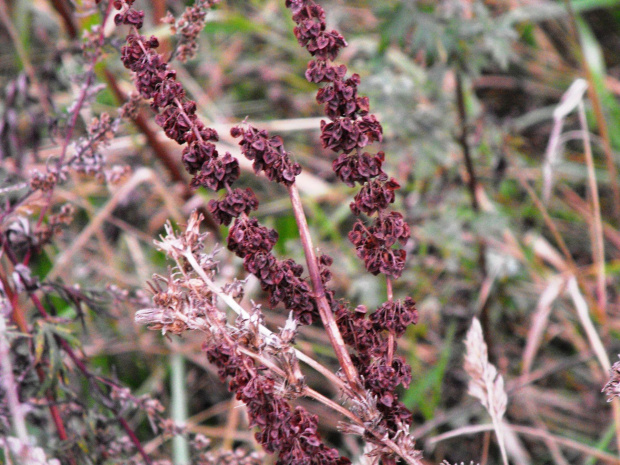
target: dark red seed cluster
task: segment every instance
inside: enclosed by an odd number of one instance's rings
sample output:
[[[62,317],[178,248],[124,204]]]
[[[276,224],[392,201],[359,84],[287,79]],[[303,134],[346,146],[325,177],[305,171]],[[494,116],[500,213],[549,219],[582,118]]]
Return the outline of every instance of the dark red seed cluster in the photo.
[[[410,237],[410,230],[401,213],[391,212],[387,208],[395,201],[395,191],[401,186],[383,171],[384,152],[374,154],[362,150],[369,145],[382,140],[382,127],[374,115],[370,114],[368,98],[358,95],[359,76],[355,74],[347,78],[347,67],[331,63],[346,44],[337,31],[326,32],[324,10],[312,0],[286,0],[287,7],[291,9],[296,23],[295,34],[301,46],[305,46],[314,58],[308,65],[306,77],[310,82],[327,84],[317,92],[317,101],[324,105],[326,115],[330,121],[321,123],[321,139],[323,147],[339,153],[333,164],[334,173],[346,184],[352,187],[357,183],[363,186],[350,206],[355,215],[376,215],[369,227],[358,219],[349,235],[359,257],[364,261],[366,269],[374,275],[381,273],[389,277],[400,277],[405,265],[406,251],[394,247],[398,244],[404,245]],[[411,379],[411,369],[401,357],[395,355],[396,345],[393,339],[403,334],[407,326],[418,321],[413,299],[386,302],[369,316],[364,305],[350,311],[346,302],[335,301],[332,292],[327,291],[344,342],[355,350],[353,361],[366,387],[378,400],[377,407],[382,415],[382,423],[395,439],[402,425],[410,425],[412,416],[399,399],[396,389],[398,385],[408,386]],[[321,266],[322,274],[327,266]]]
[[[215,365],[222,380],[230,378],[229,389],[236,393],[236,398],[245,403],[250,421],[249,427],[258,427],[259,431],[255,435],[258,442],[270,453],[279,453],[277,465],[350,465],[350,460],[344,457],[340,457],[336,449],[325,447],[317,433],[318,417],[309,413],[305,408],[298,406],[294,408],[277,392],[275,381],[258,368],[249,356],[239,353],[234,344],[223,340],[216,344],[204,345],[204,349],[210,362]]]
[[[123,2],[119,0],[115,0],[114,5],[115,9],[122,10],[120,13],[116,14],[114,20],[116,25],[125,24],[131,25],[137,28],[141,28],[143,23],[144,11],[135,10],[131,8],[135,0],[126,0]],[[122,4],[125,3],[126,7]]]
[[[383,175],[366,183],[354,198],[354,202],[351,203],[350,207],[353,213],[359,216],[362,212],[369,216],[375,213],[385,211],[390,204],[394,202],[395,196],[395,192],[400,186],[393,177],[386,181],[387,176]]]
[[[245,215],[258,208],[258,200],[251,188],[244,189],[236,188],[226,193],[225,196],[218,200],[210,200],[208,206],[216,221],[221,224],[229,225],[232,219]]]
[[[278,239],[278,234],[274,229],[270,229],[260,225],[256,218],[242,218],[237,220],[229,230],[228,241],[228,248],[242,258],[248,255],[253,255],[260,252],[267,253],[271,251]]]
[[[368,97],[357,97],[357,88],[360,83],[360,76],[354,73],[348,80],[334,80],[331,84],[327,85],[319,90],[316,98],[318,102],[325,105],[325,113],[329,118],[334,120],[342,116],[350,117],[354,117],[358,114],[362,116],[367,116],[369,109],[369,101]]]
[[[301,166],[297,163],[292,162],[288,153],[284,150],[282,138],[278,136],[273,137],[269,137],[267,131],[258,129],[248,125],[245,130],[241,127],[236,127],[231,130],[231,135],[236,138],[241,137],[239,144],[245,157],[252,161],[254,170],[257,174],[263,170],[269,180],[289,186],[294,183],[296,177],[301,171]]]
[[[406,252],[402,249],[395,249],[391,247],[398,242],[404,244],[410,236],[410,229],[400,212],[390,212],[376,217],[370,227],[367,227],[358,219],[348,237],[355,247],[358,256],[364,260],[367,270],[374,275],[381,273],[390,276],[399,277],[405,264]]]
[[[270,238],[277,237],[275,231],[269,232],[257,224],[243,218],[236,221],[230,232],[228,247],[244,260],[245,269],[259,278],[262,289],[268,293],[272,307],[282,302],[287,309],[292,311],[299,324],[306,325],[318,319],[318,311],[309,284],[302,278],[303,267],[290,259],[280,261],[270,252],[275,242]],[[253,162],[253,168],[256,173],[263,171],[269,180],[289,186],[293,184],[297,175],[301,172],[300,164],[292,162],[289,153],[285,151],[281,137],[270,137],[267,131],[254,128],[250,124],[243,127],[236,127],[231,130],[232,137],[240,138],[239,145],[244,156]]]
[[[321,139],[323,147],[330,149],[338,153],[343,152],[345,154],[355,150],[357,153],[361,149],[374,142],[382,140],[382,127],[374,115],[365,115],[358,119],[347,117],[337,118],[328,123],[321,121]]]
[[[302,325],[307,325],[318,319],[318,311],[309,285],[302,277],[303,267],[291,259],[279,260],[270,252],[277,239],[277,233],[261,226],[253,219],[241,218],[236,220],[229,233],[228,248],[244,259],[244,268],[258,278],[262,289],[268,293],[270,305],[275,308],[280,302],[284,304],[285,308],[292,311],[297,322]]]
[[[415,303],[411,297],[407,297],[406,299],[386,302],[377,309],[370,317],[373,326],[376,331],[387,331],[392,333],[397,337],[402,336],[409,325],[413,324],[417,324],[418,318],[418,313],[415,307]]]
[[[324,9],[312,0],[286,0],[287,7],[291,9],[297,26],[294,31],[299,43],[308,50],[315,59],[309,62],[305,77],[311,82],[327,84],[317,93],[317,101],[324,105],[325,113],[330,121],[321,121],[321,139],[323,147],[340,154],[333,163],[333,168],[338,177],[350,187],[357,183],[363,186],[351,205],[352,212],[358,216],[362,213],[370,216],[376,214],[380,218],[388,214],[387,209],[395,199],[395,191],[400,187],[394,179],[387,176],[381,168],[384,158],[383,151],[373,155],[361,149],[382,139],[382,127],[376,117],[369,113],[369,102],[367,97],[358,95],[359,75],[346,76],[347,68],[343,65],[336,65],[331,62],[346,43],[337,31],[327,32]],[[357,254],[364,260],[367,269],[374,274],[381,273],[395,277],[400,276],[405,264],[406,253],[403,249],[390,251],[391,246],[376,235],[356,245]],[[408,235],[398,237],[406,242]]]
[[[363,185],[372,179],[384,174],[381,168],[384,160],[384,152],[378,152],[375,156],[367,152],[358,155],[342,154],[333,162],[333,169],[341,180],[350,187],[354,186],[356,182]]]
[[[239,177],[239,164],[228,152],[221,159],[213,142],[218,141],[218,135],[216,131],[206,126],[196,115],[196,103],[186,98],[186,94],[180,82],[176,81],[176,73],[166,61],[164,57],[155,50],[160,44],[154,36],[148,39],[136,32],[142,25],[135,20],[144,13],[131,8],[133,1],[115,2],[122,11],[116,15],[117,24],[125,24],[134,27],[134,32],[127,35],[127,41],[121,52],[121,59],[125,67],[133,71],[136,86],[142,97],[151,101],[151,106],[158,114],[155,119],[156,123],[163,128],[166,136],[180,144],[185,144],[182,157],[183,164],[189,173],[195,175],[192,181],[192,187],[202,186],[215,191],[230,187]],[[253,208],[254,197],[233,191],[226,194],[232,196],[217,203],[218,211],[223,222],[230,222],[230,217]]]
[[[158,113],[156,120],[168,137],[185,146],[182,161],[188,172],[194,175],[191,185],[195,187],[203,186],[214,191],[225,189],[224,197],[209,202],[209,208],[218,223],[228,225],[235,219],[229,231],[228,247],[244,260],[244,269],[258,277],[273,306],[283,303],[286,308],[292,311],[299,324],[309,324],[319,317],[310,287],[302,277],[303,267],[290,260],[279,261],[271,252],[278,238],[277,232],[260,225],[257,220],[246,216],[258,207],[258,200],[251,189],[231,188],[240,175],[239,162],[228,153],[220,158],[214,142],[218,141],[217,131],[207,127],[197,118],[195,102],[187,99],[182,86],[176,79],[176,73],[156,50],[159,44],[155,37],[148,39],[134,31],[127,36],[127,43],[122,49],[122,63],[133,72],[137,89],[144,98],[151,101],[151,107]],[[339,457],[337,450],[325,447],[317,433],[317,418],[299,406],[293,409],[283,397],[276,393],[275,382],[255,366],[251,358],[239,353],[232,344],[222,343],[205,347],[209,360],[216,365],[222,378],[232,378],[228,387],[247,405],[251,425],[260,428],[255,437],[267,451],[279,453],[278,465],[348,465],[350,460]],[[270,138],[265,132],[250,128],[233,130],[233,137],[242,136],[241,144],[244,154],[253,161],[255,172],[264,171],[268,179],[290,186],[301,171],[300,165],[293,162],[283,148],[281,138]],[[144,14],[131,8],[133,0],[114,3],[121,11],[116,17],[117,24],[125,24],[137,29],[141,28]],[[317,45],[317,54],[326,47],[321,40]]]
[[[407,326],[417,322],[418,316],[413,299],[407,298],[403,301],[391,301],[385,303],[369,316],[366,307],[360,306],[351,311],[345,302],[331,302],[337,323],[346,344],[355,349],[356,353],[352,359],[359,373],[363,377],[364,385],[378,400],[377,407],[383,418],[383,424],[391,431],[398,431],[401,424],[411,425],[412,415],[400,400],[396,389],[398,385],[408,386],[411,380],[411,369],[402,357],[395,355],[389,361],[388,332],[398,336],[402,335]]]
[[[276,232],[260,226],[255,219],[250,219],[246,216],[258,207],[258,200],[251,189],[230,188],[240,175],[239,161],[227,153],[220,157],[215,145],[219,138],[217,132],[203,124],[196,114],[196,103],[187,99],[183,87],[176,79],[176,73],[155,49],[159,45],[156,38],[147,38],[138,34],[128,34],[126,45],[122,49],[122,60],[125,66],[135,73],[136,86],[143,97],[151,100],[151,106],[158,114],[155,119],[168,137],[185,146],[182,157],[183,164],[189,173],[194,175],[190,185],[195,188],[201,186],[216,191],[227,189],[220,199],[210,201],[208,206],[215,220],[220,224],[228,225],[237,217],[229,233],[228,247],[244,259],[245,270],[259,277],[262,289],[268,293],[272,305],[283,303],[287,309],[293,311],[300,324],[311,324],[318,314],[309,286],[301,276],[303,269],[291,260],[280,261],[270,253],[278,237]],[[256,172],[264,171],[270,180],[290,186],[301,171],[301,166],[291,160],[279,137],[269,137],[267,133],[250,126],[244,129],[235,127],[231,132],[234,137],[241,137],[240,145],[245,156],[252,161]],[[119,24],[127,24],[139,28],[134,19],[141,15],[131,8],[132,2],[125,2],[122,12],[117,15]]]
[[[219,158],[208,158],[202,165],[199,172],[195,176],[191,182],[191,187],[196,187],[203,186],[215,191],[222,189],[236,181],[240,175],[240,169],[238,160],[233,157],[227,151],[224,156]]]
[[[291,9],[293,13],[293,18],[297,25],[294,30],[294,32],[301,46],[307,49],[311,55],[324,62],[335,59],[341,48],[346,47],[347,44],[343,37],[336,30],[326,31],[325,13],[322,7],[312,1],[298,0],[286,0],[286,7]]]

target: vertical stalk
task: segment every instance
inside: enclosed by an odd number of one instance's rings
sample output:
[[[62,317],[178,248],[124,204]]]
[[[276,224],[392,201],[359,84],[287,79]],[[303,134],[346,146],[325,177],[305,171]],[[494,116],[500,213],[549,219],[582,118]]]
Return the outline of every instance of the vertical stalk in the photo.
[[[388,344],[387,365],[391,367],[392,363],[395,349],[395,339],[394,334],[390,331],[388,334]],[[389,302],[393,302],[393,287],[391,278],[387,277],[386,276],[387,297]]]
[[[313,288],[314,294],[321,319],[340,365],[347,380],[354,391],[358,391],[362,388],[357,371],[347,350],[326,297],[324,287],[321,280],[317,260],[300,196],[296,185],[292,184],[288,189],[294,214],[300,234],[301,240],[305,255],[307,265]]]
[[[465,105],[464,89],[461,72],[456,69],[456,92],[457,108],[459,117],[460,133],[458,141],[462,149],[468,176],[468,187],[470,192],[472,209],[476,214],[480,212],[480,206],[477,198],[478,182],[474,166],[468,141],[468,126],[467,113]],[[489,348],[489,353],[493,353],[493,333],[491,329],[488,306],[488,300],[486,298],[480,314],[480,319],[485,339]],[[484,243],[478,236],[478,264],[482,277],[483,282],[486,277],[486,248]]]
[[[607,306],[605,263],[603,232],[597,182],[595,174],[593,158],[584,104],[582,99],[578,106],[578,114],[583,137],[585,158],[588,172],[588,178],[590,194],[592,199],[592,207],[594,218],[593,239],[592,237],[593,249],[593,260],[596,266],[597,276],[597,298],[598,316],[605,330],[607,319],[607,314],[606,310]]]
[[[170,356],[171,380],[171,405],[172,417],[176,425],[181,426],[186,426],[188,416],[187,407],[187,400],[185,380],[185,361],[183,355],[175,350]],[[189,445],[187,439],[184,435],[175,435],[172,442],[173,452],[173,463],[176,465],[190,465],[190,460]]]
[[[472,207],[475,212],[479,212],[480,209],[476,194],[478,184],[469,146],[467,139],[468,135],[468,127],[467,114],[464,99],[464,93],[461,73],[456,70],[456,87],[457,107],[459,116],[460,130],[461,130],[458,141],[462,148],[468,175],[468,185],[470,192]]]

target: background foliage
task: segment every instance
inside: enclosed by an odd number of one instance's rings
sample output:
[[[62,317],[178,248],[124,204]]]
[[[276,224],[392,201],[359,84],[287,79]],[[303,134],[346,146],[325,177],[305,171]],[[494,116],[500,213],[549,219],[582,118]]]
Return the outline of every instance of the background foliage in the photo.
[[[417,301],[421,321],[407,333],[401,348],[413,367],[413,382],[403,398],[416,417],[414,433],[430,464],[443,460],[500,463],[499,449],[488,431],[437,440],[440,434],[489,421],[486,411],[467,393],[467,377],[462,367],[463,338],[474,314],[480,317],[492,360],[507,381],[507,423],[522,426],[506,437],[509,459],[518,464],[617,462],[616,426],[601,390],[608,378],[565,284],[574,275],[608,357],[620,352],[620,304],[617,291],[620,271],[620,218],[614,192],[619,181],[607,163],[617,164],[620,147],[620,3],[611,0],[537,1],[323,1],[329,23],[337,27],[350,42],[342,60],[362,77],[362,88],[384,124],[387,169],[403,186],[397,204],[412,227],[408,265],[394,292],[398,296],[411,295]],[[106,164],[130,167],[118,182],[71,172],[54,193],[50,214],[69,203],[75,210],[75,218],[31,258],[29,283],[3,253],[1,275],[6,299],[11,300],[9,289],[38,289],[51,318],[39,317],[25,294],[15,301],[28,317],[30,335],[12,325],[6,333],[25,404],[29,405],[28,430],[52,458],[78,453],[78,463],[115,463],[105,455],[134,456],[131,444],[116,444],[119,415],[127,419],[152,457],[184,460],[164,420],[188,421],[188,431],[209,436],[215,449],[256,448],[242,412],[201,353],[199,336],[167,339],[133,324],[134,311],[149,305],[145,282],[166,269],[166,260],[151,246],[168,218],[182,224],[191,210],[209,201],[208,191],[190,192],[162,162],[158,149],[180,161],[179,149],[125,120],[102,148]],[[223,1],[209,16],[196,58],[174,68],[206,120],[223,129],[245,118],[281,135],[306,174],[300,184],[315,241],[336,260],[334,281],[341,295],[372,308],[382,302],[382,284],[365,273],[345,235],[353,221],[348,206],[354,191],[334,181],[330,157],[317,140],[321,111],[314,99],[315,87],[303,78],[308,57],[296,42],[283,2],[272,0]],[[52,0],[0,0],[14,31],[0,27],[0,149],[3,204],[18,200],[32,172],[57,158],[89,65],[80,48],[82,34],[102,19],[94,4],[80,0],[68,19],[59,15]],[[580,76],[591,86],[586,103],[603,228],[604,260],[597,253],[596,218],[577,113],[566,116],[549,177],[545,173],[554,111],[567,87]],[[74,131],[77,145],[91,117],[107,112],[115,118],[119,93],[131,93],[131,80],[118,59],[123,37],[110,24],[104,53],[94,69],[96,80]],[[261,198],[260,221],[279,230],[278,252],[303,262],[294,219],[282,187],[258,182],[247,170],[241,177]],[[43,194],[2,218],[2,232],[27,241],[44,203]],[[178,17],[184,5],[161,0],[149,2],[145,27],[172,46],[176,40],[159,20],[168,7]],[[337,432],[338,417],[313,405],[328,441],[359,456],[361,444]],[[45,409],[35,403],[51,389],[56,395],[72,439],[60,440]],[[336,366],[323,333],[308,326],[299,341],[327,365]],[[221,281],[244,277],[240,262],[229,254],[219,255]],[[60,348],[65,343],[87,357],[91,378],[83,375]],[[11,431],[8,408],[3,397],[0,426],[3,436]],[[245,299],[263,299],[255,281],[248,280]],[[281,327],[286,315],[270,314],[267,324]],[[225,237],[225,231],[212,230],[213,245]],[[31,367],[44,359],[42,378]],[[550,199],[542,203],[544,186],[551,187]],[[142,108],[149,128],[153,121],[147,108]],[[144,394],[159,401],[165,410],[151,404]],[[463,153],[468,152],[474,169],[468,169]],[[607,296],[600,297],[601,279]],[[233,152],[230,139],[222,142]]]

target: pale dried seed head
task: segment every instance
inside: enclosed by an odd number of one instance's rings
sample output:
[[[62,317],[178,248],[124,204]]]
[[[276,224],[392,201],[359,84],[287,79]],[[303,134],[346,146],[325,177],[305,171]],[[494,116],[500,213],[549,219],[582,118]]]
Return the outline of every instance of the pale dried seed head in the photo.
[[[505,412],[507,404],[507,397],[504,388],[504,384],[503,377],[498,373],[496,368],[488,362],[488,353],[487,346],[484,340],[482,329],[479,320],[474,318],[470,329],[467,334],[465,342],[466,352],[464,363],[465,370],[471,378],[468,388],[470,394],[480,400],[483,405],[489,412],[494,417],[499,421],[503,416]]]

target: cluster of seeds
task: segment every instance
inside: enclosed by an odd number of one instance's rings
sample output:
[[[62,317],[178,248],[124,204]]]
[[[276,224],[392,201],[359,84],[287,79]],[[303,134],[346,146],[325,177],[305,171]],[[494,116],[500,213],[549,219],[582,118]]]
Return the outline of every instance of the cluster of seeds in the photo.
[[[347,78],[347,66],[330,63],[347,44],[343,37],[336,31],[327,31],[323,8],[311,0],[287,0],[285,5],[292,10],[296,26],[294,31],[300,45],[306,48],[314,58],[308,65],[306,76],[309,81],[317,83],[327,83],[318,91],[317,101],[324,105],[325,113],[330,121],[321,123],[321,139],[323,147],[340,154],[332,164],[336,175],[349,186],[359,183],[363,187],[351,203],[351,210],[358,216],[363,213],[369,216],[376,214],[372,226],[365,228],[361,220],[357,222],[350,237],[359,257],[363,260],[368,271],[375,275],[380,273],[396,278],[400,276],[405,265],[406,252],[393,249],[393,244],[406,242],[410,234],[409,228],[400,216],[387,212],[388,206],[395,201],[394,191],[400,187],[396,180],[387,176],[382,169],[384,158],[383,152],[372,154],[363,150],[367,145],[382,141],[382,127],[376,117],[369,113],[368,97],[358,95],[359,75],[355,74]],[[381,235],[387,229],[385,222],[393,222],[398,219],[401,225],[391,231],[397,235]]]
[[[362,187],[349,207],[356,216],[366,215],[373,218],[368,226],[358,218],[348,236],[368,271],[374,275],[383,274],[389,279],[400,277],[405,265],[406,251],[395,247],[399,244],[404,245],[410,237],[410,230],[402,215],[388,209],[395,199],[395,191],[401,186],[383,171],[382,167],[385,157],[384,152],[371,153],[363,149],[375,142],[382,142],[382,127],[376,117],[369,113],[368,97],[358,95],[359,75],[354,74],[347,78],[347,66],[332,63],[342,48],[348,45],[338,31],[327,31],[324,9],[312,0],[286,0],[286,6],[291,10],[296,26],[294,31],[300,45],[306,48],[314,58],[308,64],[306,75],[307,81],[326,84],[317,92],[317,101],[324,106],[325,114],[329,120],[321,122],[321,139],[323,147],[336,152],[338,157],[333,161],[333,170],[341,181],[352,187],[357,183]],[[396,391],[398,385],[408,386],[411,379],[411,370],[402,357],[394,354],[396,347],[395,339],[403,334],[407,326],[417,322],[418,315],[412,298],[395,301],[391,298],[370,315],[363,305],[352,311],[345,301],[336,301],[330,291],[330,302],[345,343],[355,350],[353,361],[367,390],[377,398],[377,407],[382,416],[382,423],[393,439],[408,429],[411,422],[411,414],[398,398]]]
[[[290,260],[278,260],[271,252],[278,238],[277,232],[260,225],[256,219],[247,215],[258,208],[258,201],[252,190],[231,187],[240,175],[239,162],[228,152],[221,157],[214,143],[218,141],[218,133],[200,121],[196,113],[196,103],[188,98],[174,71],[164,57],[155,50],[159,44],[155,37],[148,38],[138,33],[145,13],[132,9],[134,0],[126,0],[115,5],[122,11],[116,15],[116,23],[133,26],[122,52],[122,63],[133,72],[136,86],[142,97],[150,101],[152,109],[158,113],[155,119],[167,136],[184,146],[182,160],[188,172],[194,176],[190,185],[223,192],[223,197],[209,202],[209,209],[217,223],[227,225],[233,223],[229,231],[228,248],[244,259],[244,268],[259,279],[262,288],[268,293],[272,307],[281,303],[292,312],[299,323],[311,324],[318,315],[310,287],[302,277],[303,267]],[[275,381],[264,373],[264,369],[256,365],[251,357],[243,354],[228,338],[210,340],[204,348],[209,360],[217,366],[222,379],[229,379],[229,389],[247,405],[251,426],[259,427],[255,437],[268,452],[279,453],[278,464],[347,465],[350,461],[322,443],[317,432],[317,417],[310,414],[302,407],[293,407],[275,387]],[[291,161],[279,138],[269,138],[265,132],[249,127],[245,129],[234,128],[231,135],[242,138],[241,146],[245,155],[253,161],[255,172],[263,171],[269,179],[290,186],[302,169],[298,164]]]

